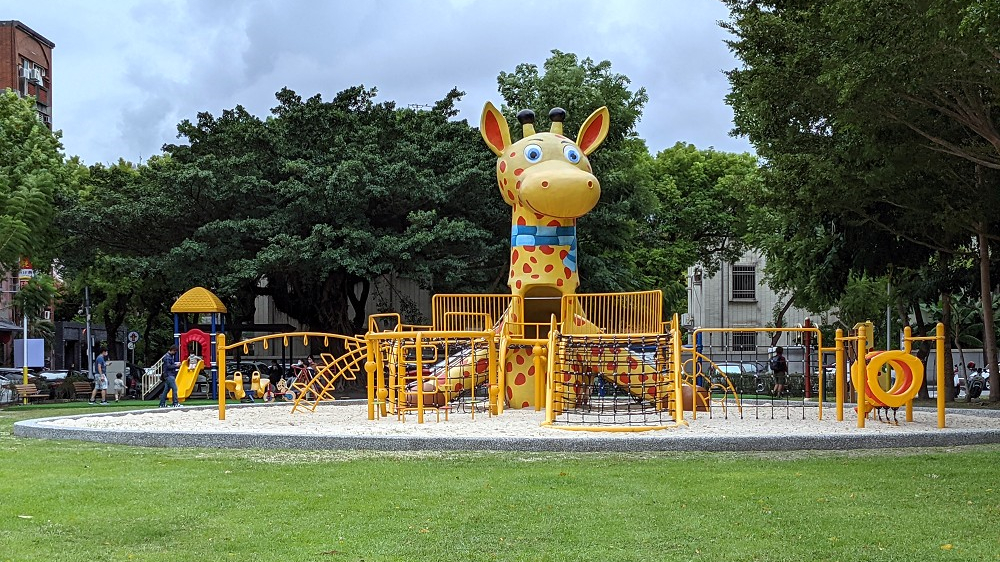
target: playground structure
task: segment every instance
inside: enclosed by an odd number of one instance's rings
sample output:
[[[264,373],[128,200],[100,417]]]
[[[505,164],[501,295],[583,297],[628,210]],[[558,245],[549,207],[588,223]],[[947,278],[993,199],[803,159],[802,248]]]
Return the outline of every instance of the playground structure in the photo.
[[[364,338],[311,332],[275,335],[227,344],[224,335],[218,335],[217,364],[224,373],[226,351],[254,343],[292,337],[336,339],[341,353],[324,356],[322,368],[292,385],[293,411],[312,411],[331,396],[336,381],[355,377],[363,369],[367,382],[369,420],[413,415],[422,424],[427,413],[440,414],[460,409],[471,414],[502,415],[506,409],[545,409],[544,425],[566,429],[633,431],[669,428],[686,424],[685,415],[743,413],[744,391],[695,343],[684,345],[679,319],[664,322],[660,291],[578,295],[576,220],[596,206],[601,190],[587,158],[604,141],[610,125],[607,108],[599,108],[584,121],[575,142],[563,135],[564,110],[550,111],[551,131],[536,132],[532,111],[518,113],[524,138],[513,143],[505,117],[489,102],[482,113],[481,134],[497,158],[497,182],[502,197],[512,207],[509,294],[434,296],[430,325],[406,325],[397,313],[372,315]],[[810,396],[813,372],[818,383],[818,407],[821,420],[826,383],[822,353],[836,355],[835,396],[838,422],[843,420],[846,345],[856,345],[860,354],[852,369],[852,382],[858,390],[858,427],[873,410],[907,407],[907,420],[912,419],[912,401],[923,378],[923,365],[908,353],[914,339],[907,332],[904,351],[870,354],[864,327],[854,337],[838,333],[834,347],[823,347],[821,333],[814,328],[704,329],[692,333],[692,343],[709,334],[776,332],[802,335],[817,355],[803,365],[805,396]],[[939,392],[939,427],[944,427],[943,392]],[[219,395],[219,418],[225,420],[225,396]],[[940,327],[936,338],[942,363],[943,332]]]

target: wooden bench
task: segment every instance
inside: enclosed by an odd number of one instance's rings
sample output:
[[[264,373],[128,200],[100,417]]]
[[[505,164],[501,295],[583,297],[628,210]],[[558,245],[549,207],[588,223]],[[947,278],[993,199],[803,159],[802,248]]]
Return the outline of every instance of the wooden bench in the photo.
[[[82,395],[89,397],[92,391],[92,383],[85,381],[81,381],[77,382],[72,382],[74,399]]]
[[[15,388],[19,396],[19,400],[27,399],[30,401],[42,400],[50,398],[48,394],[44,394],[39,392],[35,384],[17,384]]]

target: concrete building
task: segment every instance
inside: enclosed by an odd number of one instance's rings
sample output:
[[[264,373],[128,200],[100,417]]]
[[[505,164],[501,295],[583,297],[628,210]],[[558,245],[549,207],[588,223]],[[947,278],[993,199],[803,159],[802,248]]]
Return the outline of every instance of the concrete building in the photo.
[[[36,108],[40,118],[51,130],[52,126],[52,50],[55,44],[19,21],[0,21],[0,89],[10,88],[23,96],[33,96],[36,100]]]
[[[788,295],[778,295],[763,282],[763,270],[767,260],[761,253],[752,250],[747,252],[736,262],[722,264],[720,270],[713,276],[706,276],[702,267],[698,266],[688,269],[688,311],[683,323],[691,327],[710,328],[761,328],[774,327],[775,315],[787,301]],[[771,339],[764,334],[748,331],[733,334],[734,341],[728,342],[735,350],[766,349]],[[805,310],[792,306],[783,314],[783,326],[792,327],[802,325],[808,317],[814,325],[832,320],[828,317],[820,319]]]

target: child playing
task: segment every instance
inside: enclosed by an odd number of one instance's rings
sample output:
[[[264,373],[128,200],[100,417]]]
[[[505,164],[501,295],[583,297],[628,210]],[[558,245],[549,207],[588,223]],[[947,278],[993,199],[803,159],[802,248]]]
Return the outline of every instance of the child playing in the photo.
[[[123,375],[120,373],[116,375],[116,379],[114,382],[114,390],[115,402],[118,402],[120,398],[125,395],[125,384],[123,379]]]

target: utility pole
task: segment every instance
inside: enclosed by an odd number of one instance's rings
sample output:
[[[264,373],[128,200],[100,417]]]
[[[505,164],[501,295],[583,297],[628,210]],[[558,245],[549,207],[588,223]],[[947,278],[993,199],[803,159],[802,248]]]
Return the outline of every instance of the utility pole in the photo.
[[[85,331],[87,339],[87,374],[88,378],[93,376],[92,360],[93,362],[92,344],[91,319],[89,293],[89,286],[85,286]]]

